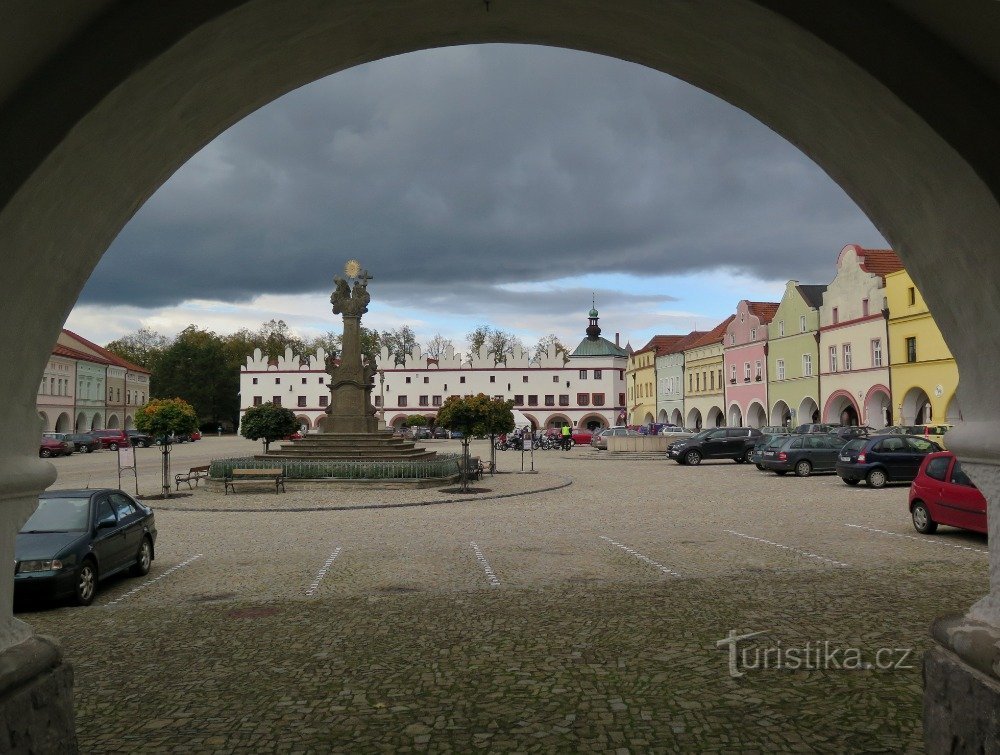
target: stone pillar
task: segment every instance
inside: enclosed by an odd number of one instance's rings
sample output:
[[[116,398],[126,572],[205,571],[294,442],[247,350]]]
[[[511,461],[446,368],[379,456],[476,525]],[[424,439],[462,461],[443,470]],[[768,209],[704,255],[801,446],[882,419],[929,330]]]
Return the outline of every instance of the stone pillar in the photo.
[[[321,420],[321,433],[374,433],[378,431],[377,409],[371,403],[372,380],[373,370],[363,364],[360,343],[360,317],[343,313],[344,326],[343,345],[340,364],[331,370],[331,400],[326,412],[326,417]]]
[[[941,617],[933,623],[931,631],[934,643],[924,658],[924,696],[923,717],[925,742],[928,752],[971,753],[1000,753],[1000,438],[997,434],[997,423],[984,421],[962,423],[948,434],[948,447],[960,456],[963,467],[987,498],[990,548],[989,563],[990,588],[988,594],[973,605],[967,614]]]

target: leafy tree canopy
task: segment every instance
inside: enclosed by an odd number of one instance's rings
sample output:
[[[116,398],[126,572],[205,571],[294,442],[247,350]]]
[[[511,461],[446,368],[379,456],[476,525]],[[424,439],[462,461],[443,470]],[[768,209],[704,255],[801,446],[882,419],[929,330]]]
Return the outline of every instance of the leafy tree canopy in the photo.
[[[455,349],[451,340],[443,337],[439,332],[427,342],[425,349],[427,355],[434,358],[439,358],[444,355],[449,348]]]
[[[568,355],[568,351],[558,336],[554,334],[550,334],[540,339],[534,348],[533,355],[533,360],[537,361],[542,358],[543,354],[554,358],[558,353],[563,353],[565,359]]]
[[[299,430],[299,423],[295,415],[290,409],[276,405],[270,401],[259,405],[248,408],[244,414],[239,433],[251,440],[264,440],[265,451],[271,442],[285,437]]]
[[[514,431],[514,422],[512,410],[513,402],[491,398],[482,393],[466,398],[451,395],[439,410],[436,419],[437,425],[452,430],[459,430],[468,437],[474,435],[494,435]]]
[[[156,437],[160,437],[178,433],[190,433],[198,428],[198,417],[192,406],[182,399],[178,398],[170,399],[154,399],[138,409],[135,416],[136,429]]]
[[[391,356],[394,357],[396,363],[400,364],[404,362],[406,356],[409,355],[417,344],[416,336],[413,330],[407,324],[395,329],[382,331],[380,335],[381,346],[388,348]]]
[[[154,371],[159,360],[170,341],[167,337],[146,328],[140,328],[137,332],[124,336],[109,343],[105,347],[111,352],[123,358],[147,369]]]
[[[429,424],[429,420],[426,416],[417,414],[415,414],[406,416],[405,422],[406,426],[410,427],[421,426],[425,426]]]

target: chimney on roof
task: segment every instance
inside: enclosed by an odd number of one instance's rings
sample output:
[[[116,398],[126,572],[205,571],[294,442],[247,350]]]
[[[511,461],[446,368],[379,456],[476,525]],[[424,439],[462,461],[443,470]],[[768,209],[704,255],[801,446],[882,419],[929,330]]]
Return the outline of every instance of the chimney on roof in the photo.
[[[620,347],[620,333],[616,331],[615,336],[615,345],[619,347]]]

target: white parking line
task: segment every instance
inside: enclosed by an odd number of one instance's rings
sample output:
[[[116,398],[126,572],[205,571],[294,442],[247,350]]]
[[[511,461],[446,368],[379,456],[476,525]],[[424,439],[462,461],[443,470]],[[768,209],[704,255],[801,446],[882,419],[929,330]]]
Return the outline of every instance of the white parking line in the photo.
[[[309,596],[313,595],[317,590],[321,581],[326,575],[331,566],[341,552],[342,547],[338,546],[331,554],[325,562],[310,585],[305,594]]]
[[[487,579],[490,585],[495,587],[502,585],[499,579],[496,575],[482,551],[475,541],[469,541],[477,559],[483,568]]]
[[[934,544],[986,555],[989,555],[989,551],[968,546],[959,545],[942,541],[928,536],[922,536],[920,537],[893,532],[861,525],[851,524],[845,524],[846,527],[854,528],[884,535],[909,539],[926,544]]]
[[[840,567],[849,567],[849,564],[802,550],[788,545],[778,543],[731,530],[725,530],[727,533],[753,541],[769,545],[793,552],[807,558],[815,559],[824,562]]]
[[[203,554],[196,554],[188,559],[172,567],[157,577],[151,580],[142,582],[140,585],[120,596],[115,600],[107,603],[105,607],[110,607],[115,605],[138,592],[151,586],[178,570],[201,558]]]
[[[676,577],[680,577],[681,575],[656,561],[637,551],[629,546],[618,542],[606,536],[601,535],[600,538],[621,549],[630,555],[658,569],[664,573]]]

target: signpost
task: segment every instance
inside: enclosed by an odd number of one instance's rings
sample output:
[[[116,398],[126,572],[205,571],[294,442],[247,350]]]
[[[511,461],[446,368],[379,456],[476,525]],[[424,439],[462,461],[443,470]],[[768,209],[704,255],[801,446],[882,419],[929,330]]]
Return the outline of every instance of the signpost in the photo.
[[[132,446],[126,446],[122,445],[118,447],[118,477],[119,489],[122,489],[122,472],[130,472],[134,475],[136,495],[139,496],[135,450]]]

